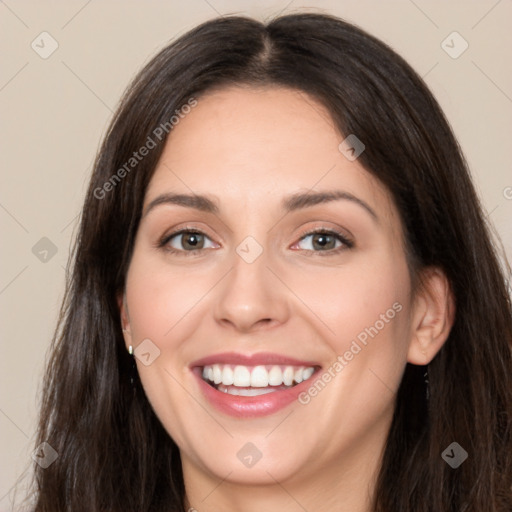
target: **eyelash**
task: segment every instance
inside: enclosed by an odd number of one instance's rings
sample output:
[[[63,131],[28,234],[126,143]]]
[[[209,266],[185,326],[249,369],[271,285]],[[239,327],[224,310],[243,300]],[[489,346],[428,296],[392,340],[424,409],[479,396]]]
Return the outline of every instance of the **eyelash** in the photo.
[[[343,245],[335,249],[331,249],[326,251],[303,250],[301,251],[311,252],[322,257],[336,255],[343,251],[354,248],[355,243],[345,235],[333,229],[321,228],[316,228],[316,229],[303,233],[296,244],[309,236],[317,234],[322,234],[330,236],[335,236]],[[198,256],[203,249],[199,249],[188,251],[176,249],[168,246],[167,245],[173,238],[182,234],[195,234],[204,236],[210,238],[205,233],[195,228],[186,227],[167,235],[166,235],[158,242],[157,247],[169,253],[181,256],[189,257],[190,256]]]

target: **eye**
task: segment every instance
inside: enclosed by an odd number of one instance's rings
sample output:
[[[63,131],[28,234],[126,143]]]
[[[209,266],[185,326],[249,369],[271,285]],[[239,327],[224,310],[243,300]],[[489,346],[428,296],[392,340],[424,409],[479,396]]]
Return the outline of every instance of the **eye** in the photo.
[[[294,247],[302,243],[302,247],[299,247],[299,249],[316,252],[326,252],[329,254],[337,253],[343,250],[348,249],[353,247],[355,244],[344,235],[334,230],[319,229],[308,233],[304,236],[296,243]]]
[[[162,240],[159,245],[166,250],[173,253],[193,253],[202,249],[209,248],[216,248],[216,245],[203,233],[197,230],[183,229],[181,230],[166,236]],[[209,246],[207,241],[211,244]]]
[[[204,233],[196,229],[189,229],[185,228],[165,236],[158,244],[158,246],[168,252],[185,256],[199,255],[202,249],[210,249],[219,247]],[[333,230],[325,229],[321,228],[303,235],[298,242],[291,247],[292,249],[297,248],[306,251],[317,253],[326,253],[320,255],[332,255],[344,250],[352,248],[355,244],[343,234]]]

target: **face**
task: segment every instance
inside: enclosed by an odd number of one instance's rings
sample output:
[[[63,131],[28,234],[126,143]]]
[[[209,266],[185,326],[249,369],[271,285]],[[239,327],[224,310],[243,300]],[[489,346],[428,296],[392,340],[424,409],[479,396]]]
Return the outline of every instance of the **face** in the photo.
[[[355,467],[368,471],[380,454],[392,416],[394,398],[404,370],[410,338],[411,289],[398,214],[387,190],[357,162],[339,149],[344,137],[338,133],[324,108],[304,93],[282,88],[252,89],[231,87],[198,98],[198,105],[174,127],[145,195],[144,208],[127,277],[122,317],[127,330],[125,343],[134,345],[138,370],[146,395],[162,424],[180,448],[185,476],[198,475],[208,481],[268,483],[270,476],[280,482],[298,482]]]

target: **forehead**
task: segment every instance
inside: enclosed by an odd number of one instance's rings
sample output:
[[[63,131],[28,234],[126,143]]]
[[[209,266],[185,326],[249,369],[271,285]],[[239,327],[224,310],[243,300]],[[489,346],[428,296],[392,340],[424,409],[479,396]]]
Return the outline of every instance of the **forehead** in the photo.
[[[181,118],[171,132],[146,194],[145,206],[161,192],[178,192],[216,195],[227,202],[239,201],[246,205],[252,202],[270,207],[273,200],[277,201],[291,193],[318,190],[341,189],[375,205],[384,217],[393,217],[393,206],[388,193],[379,181],[364,169],[357,161],[350,161],[340,151],[339,146],[345,137],[339,132],[325,107],[304,92],[282,87],[270,87],[258,88],[233,86],[210,92],[198,98],[197,106]]]
[[[184,117],[171,133],[166,148],[176,158],[182,156],[202,158],[221,156],[226,163],[239,158],[239,165],[245,168],[251,164],[260,168],[272,160],[276,164],[297,160],[295,155],[307,156],[313,160],[319,159],[321,152],[325,154],[328,149],[337,148],[340,138],[327,111],[317,102],[303,92],[280,87],[253,88],[249,87],[234,86],[207,93],[198,99],[198,104],[190,114]],[[251,157],[258,159],[251,162]]]

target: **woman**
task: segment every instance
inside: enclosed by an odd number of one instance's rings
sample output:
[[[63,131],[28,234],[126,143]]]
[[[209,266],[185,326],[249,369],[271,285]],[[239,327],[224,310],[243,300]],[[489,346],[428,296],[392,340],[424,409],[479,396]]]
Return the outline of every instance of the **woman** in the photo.
[[[386,45],[352,25],[324,14],[283,15],[266,25],[247,18],[229,17],[206,22],[161,51],[138,75],[125,94],[98,155],[85,202],[67,290],[46,379],[37,441],[57,456],[46,468],[36,464],[37,511],[329,510],[358,511],[508,511],[512,509],[512,313],[505,281],[460,149],[436,101],[416,73]]]

